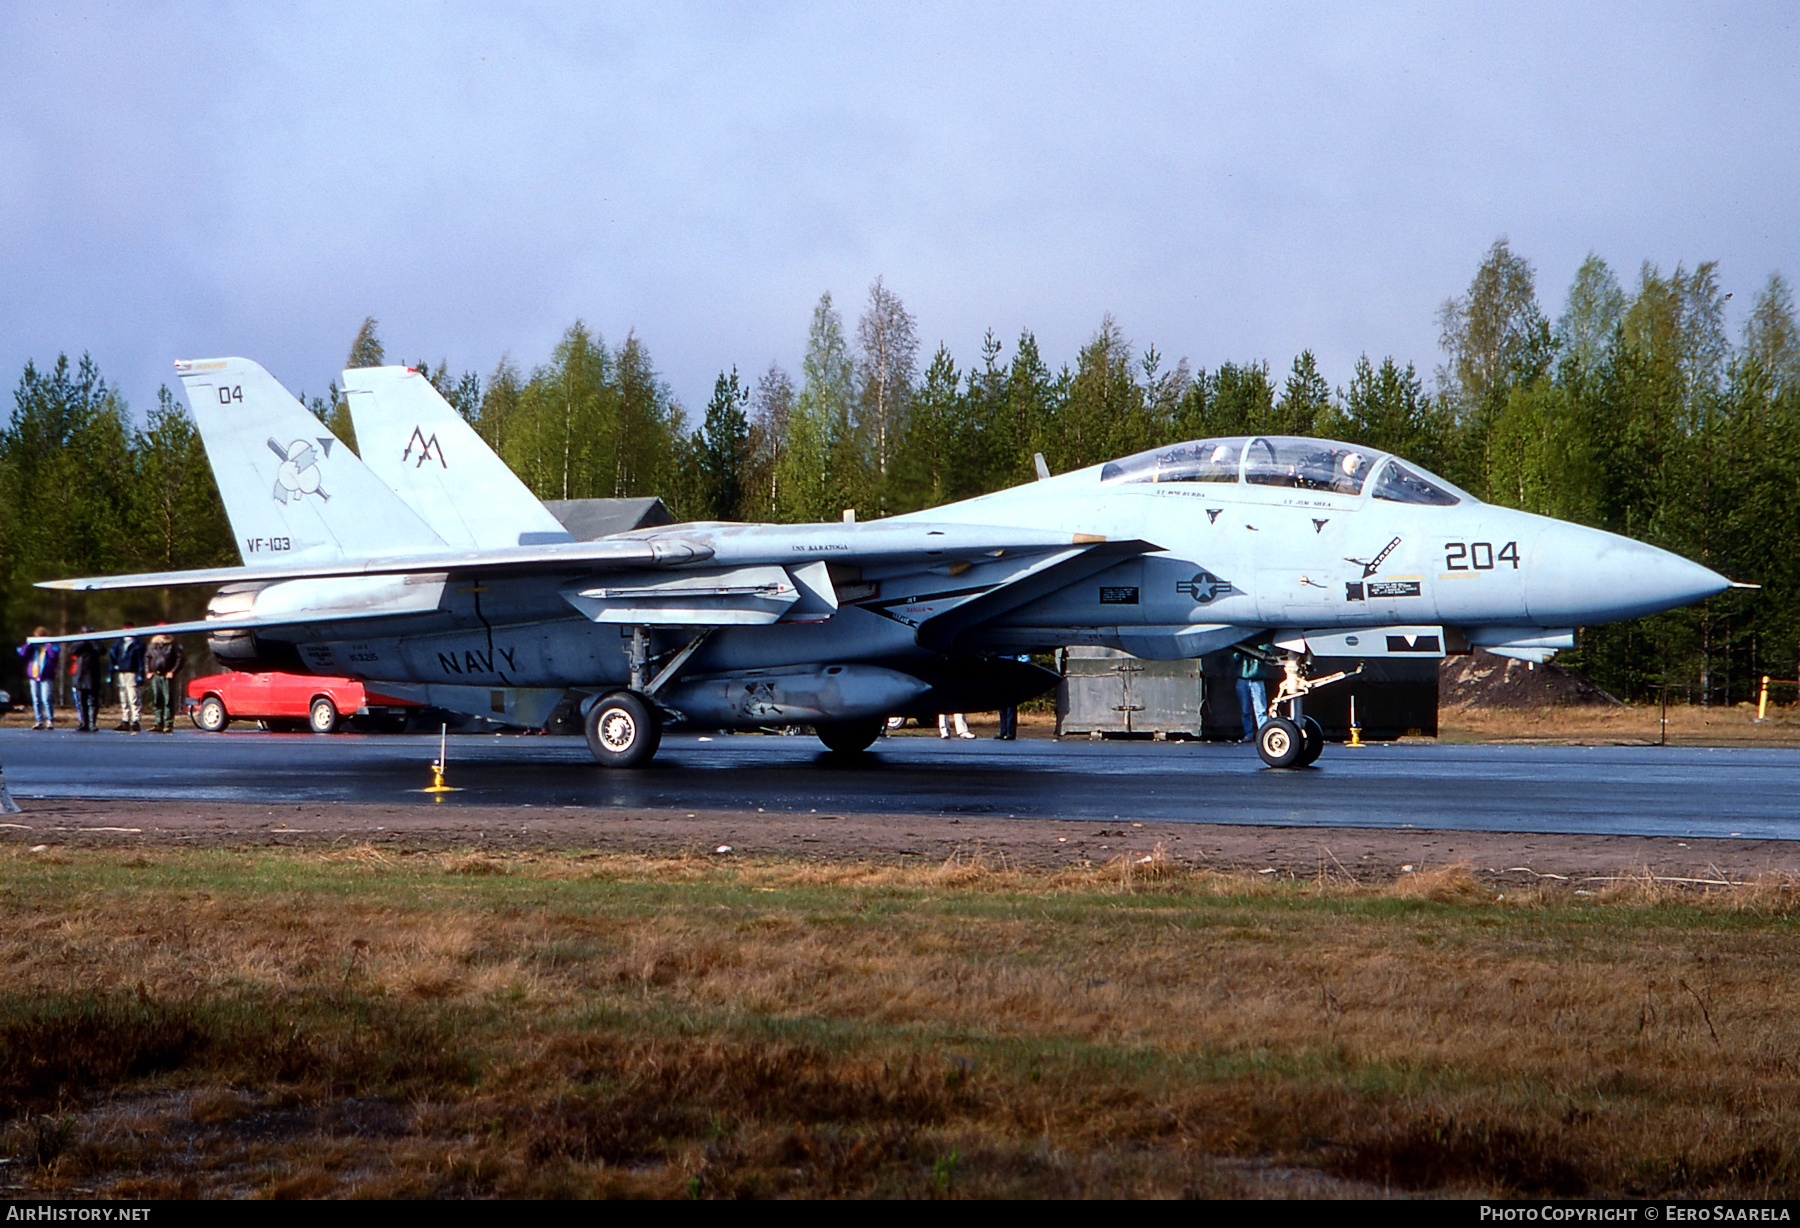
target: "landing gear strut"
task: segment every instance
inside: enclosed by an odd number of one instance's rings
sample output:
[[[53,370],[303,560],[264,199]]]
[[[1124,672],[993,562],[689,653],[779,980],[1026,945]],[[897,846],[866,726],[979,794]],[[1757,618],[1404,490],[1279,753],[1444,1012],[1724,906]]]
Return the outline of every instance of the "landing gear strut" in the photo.
[[[601,766],[621,768],[640,767],[655,755],[663,734],[664,710],[653,697],[671,680],[712,634],[711,627],[703,630],[658,665],[659,658],[653,657],[650,627],[635,626],[624,649],[628,659],[628,688],[601,695],[586,709],[585,732],[592,753]]]
[[[1318,678],[1307,678],[1305,671],[1305,659],[1300,653],[1288,652],[1282,660],[1284,676],[1278,692],[1269,702],[1269,718],[1258,732],[1257,745],[1259,754],[1266,764],[1275,768],[1297,768],[1309,766],[1319,758],[1325,744],[1319,723],[1301,712],[1303,697],[1313,690],[1337,682],[1361,672],[1363,666]]]

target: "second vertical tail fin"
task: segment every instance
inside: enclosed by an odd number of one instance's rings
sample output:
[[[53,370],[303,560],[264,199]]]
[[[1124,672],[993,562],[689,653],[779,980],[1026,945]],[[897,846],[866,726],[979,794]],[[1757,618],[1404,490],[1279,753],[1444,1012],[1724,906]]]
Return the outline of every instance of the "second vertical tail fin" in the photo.
[[[404,367],[346,369],[343,379],[359,445],[369,468],[453,546],[492,549],[574,540],[568,532],[419,371]]]

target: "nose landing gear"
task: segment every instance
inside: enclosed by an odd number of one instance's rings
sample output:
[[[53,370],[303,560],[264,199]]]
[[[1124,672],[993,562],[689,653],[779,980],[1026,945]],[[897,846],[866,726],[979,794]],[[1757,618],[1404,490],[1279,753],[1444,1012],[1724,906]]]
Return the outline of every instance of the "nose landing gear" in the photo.
[[[1305,659],[1300,653],[1288,652],[1282,662],[1284,675],[1280,688],[1269,704],[1269,718],[1258,733],[1257,746],[1260,757],[1272,768],[1299,768],[1309,766],[1319,758],[1324,746],[1323,732],[1318,722],[1302,713],[1302,698],[1313,690],[1341,681],[1362,671],[1362,665],[1351,671],[1342,671],[1316,679],[1306,677]]]

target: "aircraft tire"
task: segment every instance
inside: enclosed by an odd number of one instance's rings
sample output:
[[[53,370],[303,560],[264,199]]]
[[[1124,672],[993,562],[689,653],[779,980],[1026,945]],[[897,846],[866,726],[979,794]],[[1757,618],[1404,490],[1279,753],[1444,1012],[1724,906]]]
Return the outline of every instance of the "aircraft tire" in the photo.
[[[193,718],[196,726],[203,731],[218,733],[223,732],[229,724],[231,719],[222,700],[217,695],[208,695],[203,700]]]
[[[830,752],[843,755],[856,754],[867,749],[878,739],[885,725],[885,718],[876,718],[824,723],[815,725],[815,731],[820,740]]]
[[[1303,743],[1301,732],[1295,724],[1282,717],[1272,717],[1260,729],[1257,736],[1257,748],[1260,756],[1270,768],[1287,768],[1295,766],[1301,754]]]
[[[337,730],[339,722],[339,713],[331,699],[325,696],[318,696],[312,702],[309,709],[308,724],[313,733],[330,734]]]
[[[648,763],[660,745],[662,726],[660,716],[651,704],[642,697],[630,691],[618,691],[604,696],[590,708],[585,723],[585,732],[591,752],[601,765],[612,768],[632,768]]]
[[[1302,717],[1300,724],[1302,739],[1301,751],[1293,766],[1298,768],[1312,765],[1320,756],[1324,747],[1324,740],[1322,728],[1312,717]]]

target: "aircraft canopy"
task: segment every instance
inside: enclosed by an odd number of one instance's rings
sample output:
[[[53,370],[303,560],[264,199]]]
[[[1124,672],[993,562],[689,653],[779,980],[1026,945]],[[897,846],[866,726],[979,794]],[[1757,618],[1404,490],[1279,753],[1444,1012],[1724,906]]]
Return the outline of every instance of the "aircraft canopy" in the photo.
[[[1188,482],[1239,483],[1329,492],[1353,496],[1362,495],[1373,474],[1378,474],[1368,492],[1378,500],[1446,507],[1471,498],[1448,482],[1363,445],[1304,437],[1240,436],[1187,442],[1155,448],[1104,465],[1100,480],[1107,484]]]

